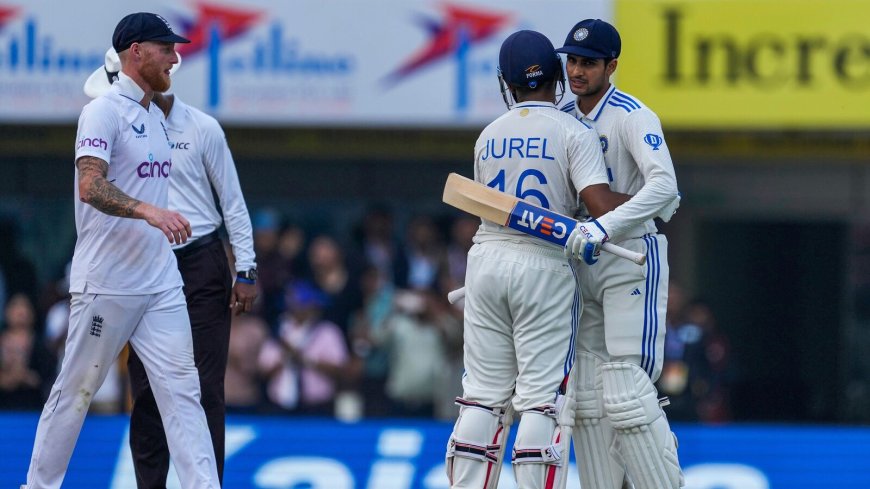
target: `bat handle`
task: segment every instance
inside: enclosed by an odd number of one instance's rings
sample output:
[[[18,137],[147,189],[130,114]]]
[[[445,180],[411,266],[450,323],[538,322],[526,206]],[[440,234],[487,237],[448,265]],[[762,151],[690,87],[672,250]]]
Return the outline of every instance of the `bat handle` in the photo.
[[[644,265],[646,262],[646,255],[626,249],[611,243],[604,243],[601,248],[604,251],[629,260],[639,265]]]
[[[454,304],[460,300],[465,297],[465,287],[461,287],[457,289],[452,291],[447,294],[447,298],[450,304]]]

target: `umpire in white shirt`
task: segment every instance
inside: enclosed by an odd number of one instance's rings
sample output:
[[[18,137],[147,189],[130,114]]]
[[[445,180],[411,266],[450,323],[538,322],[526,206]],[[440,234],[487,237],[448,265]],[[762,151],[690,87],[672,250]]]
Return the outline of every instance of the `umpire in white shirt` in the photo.
[[[195,363],[198,370],[202,395],[201,402],[206,414],[220,478],[223,478],[225,434],[225,410],[224,381],[227,364],[231,315],[250,311],[257,295],[256,270],[251,221],[241,190],[238,175],[222,129],[214,118],[186,104],[172,94],[155,94],[154,101],[166,116],[167,132],[172,149],[172,171],[169,188],[169,208],[188,217],[193,234],[186,243],[173,246],[183,281],[192,330]],[[165,488],[169,465],[169,453],[162,423],[144,367],[134,348],[128,362],[134,403],[131,415],[130,440],[138,489]],[[106,65],[96,70],[83,87],[87,95],[96,97],[107,91],[120,66],[116,52],[111,48],[106,55]],[[218,231],[223,222],[226,226],[235,261],[235,273],[232,273]]]

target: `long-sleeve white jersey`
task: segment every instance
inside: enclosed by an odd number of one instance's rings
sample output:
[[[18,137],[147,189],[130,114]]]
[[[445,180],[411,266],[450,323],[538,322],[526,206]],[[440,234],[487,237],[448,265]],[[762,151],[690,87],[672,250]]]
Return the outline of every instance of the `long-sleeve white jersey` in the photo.
[[[214,193],[218,197],[235,259],[236,271],[245,271],[255,266],[251,220],[242,193],[236,168],[222,129],[214,118],[184,103],[176,95],[167,122],[168,135],[172,149],[172,176],[169,180],[169,207],[185,216],[189,221],[193,232],[191,240],[200,238],[220,228],[222,219],[214,198]],[[174,249],[183,248],[187,244],[174,247]]]
[[[578,192],[591,185],[608,182],[595,131],[584,124],[579,124],[568,115],[558,110],[554,104],[542,102],[525,102],[514,105],[512,109],[491,123],[483,130],[476,143],[474,173],[475,180],[496,189],[527,200],[537,205],[565,215],[573,215],[578,209]],[[475,242],[494,240],[507,240],[544,246],[557,246],[484,219],[475,237]]]
[[[667,204],[671,203],[678,193],[675,172],[660,122],[656,114],[635,98],[618,90],[613,84],[589,114],[581,113],[575,100],[562,107],[562,111],[571,114],[581,122],[597,131],[605,161],[611,189],[616,192],[634,195],[631,199],[613,211],[598,219],[612,240],[642,236],[657,231],[653,219]]]

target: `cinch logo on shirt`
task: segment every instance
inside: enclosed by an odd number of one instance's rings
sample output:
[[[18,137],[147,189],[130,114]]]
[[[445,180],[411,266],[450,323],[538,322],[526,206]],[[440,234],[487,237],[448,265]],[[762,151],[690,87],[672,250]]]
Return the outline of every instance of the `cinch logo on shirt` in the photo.
[[[171,167],[171,161],[166,161],[162,162],[156,161],[151,162],[142,162],[137,168],[137,173],[140,178],[169,178]]]
[[[102,148],[103,150],[107,150],[107,142],[101,138],[84,138],[77,142],[77,149],[80,149],[86,146],[97,148]]]
[[[486,160],[491,157],[495,159],[516,157],[537,159],[538,158],[553,160],[555,158],[547,154],[547,138],[533,137],[528,138],[505,138],[498,142],[494,139],[487,140],[484,154],[481,160]]]
[[[190,148],[190,144],[192,143],[186,142],[170,142],[170,148],[172,149],[189,150]]]

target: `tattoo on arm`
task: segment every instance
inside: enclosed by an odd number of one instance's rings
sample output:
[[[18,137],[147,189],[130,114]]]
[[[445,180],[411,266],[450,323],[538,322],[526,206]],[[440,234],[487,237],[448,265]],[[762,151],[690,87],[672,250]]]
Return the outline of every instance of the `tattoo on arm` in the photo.
[[[139,206],[141,202],[127,195],[115,186],[106,180],[108,169],[108,163],[101,159],[94,157],[86,156],[79,158],[76,162],[79,174],[80,188],[84,194],[80,196],[83,200],[102,212],[113,216],[124,217],[133,217],[135,209]]]

